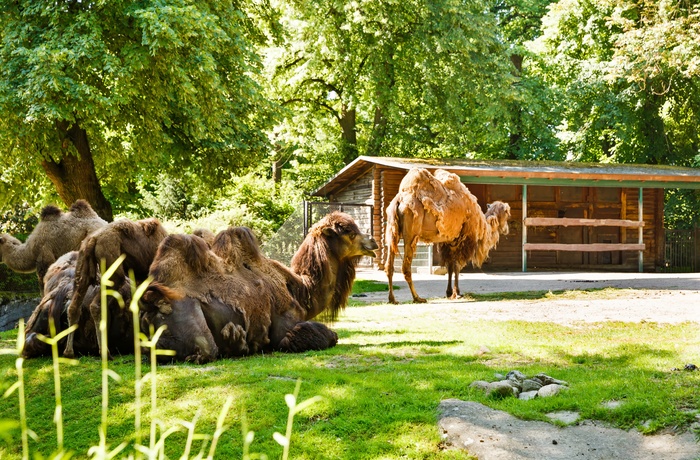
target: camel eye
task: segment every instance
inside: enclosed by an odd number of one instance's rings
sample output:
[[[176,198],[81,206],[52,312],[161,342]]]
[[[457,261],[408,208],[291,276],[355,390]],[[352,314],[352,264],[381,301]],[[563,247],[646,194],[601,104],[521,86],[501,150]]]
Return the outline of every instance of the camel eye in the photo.
[[[352,242],[353,240],[354,242],[354,238],[355,239],[357,235],[355,233],[351,233],[350,235],[349,233],[349,236]]]

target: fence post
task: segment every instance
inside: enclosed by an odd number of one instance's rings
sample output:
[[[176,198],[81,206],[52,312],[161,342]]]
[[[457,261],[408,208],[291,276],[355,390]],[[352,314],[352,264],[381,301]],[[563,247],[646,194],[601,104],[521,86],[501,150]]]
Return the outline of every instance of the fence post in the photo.
[[[694,249],[693,268],[692,266],[693,271],[698,271],[700,268],[700,227],[696,225],[694,228],[693,237],[693,243]]]

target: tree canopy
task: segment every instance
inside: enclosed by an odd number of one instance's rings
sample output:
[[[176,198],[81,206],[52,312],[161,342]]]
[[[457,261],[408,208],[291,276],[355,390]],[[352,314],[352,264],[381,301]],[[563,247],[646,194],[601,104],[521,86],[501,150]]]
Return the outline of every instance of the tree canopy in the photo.
[[[273,111],[255,78],[260,62],[255,46],[256,26],[240,5],[230,1],[67,1],[28,0],[5,2],[0,20],[2,44],[0,55],[0,136],[5,167],[0,184],[0,199],[5,203],[18,200],[16,195],[27,193],[22,184],[39,176],[39,168],[51,180],[57,194],[67,205],[79,198],[87,198],[103,217],[112,218],[111,201],[134,191],[137,183],[163,172],[176,173],[183,168],[197,168],[199,180],[213,184],[230,177],[231,171],[257,161],[267,153],[267,130]]]
[[[663,164],[697,167],[700,163],[700,4],[687,0],[675,2],[624,0],[404,0],[231,1],[151,0],[133,2],[17,0],[3,3],[0,19],[0,142],[5,166],[0,174],[0,207],[59,198],[67,205],[77,198],[87,198],[103,216],[111,218],[113,204],[118,212],[152,210],[182,216],[217,208],[240,181],[279,199],[272,181],[291,181],[299,194],[316,188],[358,155],[542,159]],[[669,194],[684,210],[697,193]],[[245,207],[265,213],[257,198]]]

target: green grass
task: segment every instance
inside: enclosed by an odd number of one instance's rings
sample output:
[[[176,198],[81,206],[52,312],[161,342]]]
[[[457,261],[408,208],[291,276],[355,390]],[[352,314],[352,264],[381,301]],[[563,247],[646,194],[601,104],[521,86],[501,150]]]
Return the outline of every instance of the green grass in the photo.
[[[388,283],[372,280],[358,279],[354,281],[351,294],[357,294],[371,292],[388,292]],[[399,289],[399,286],[394,286],[394,289]]]
[[[528,420],[547,420],[545,413],[560,410],[579,411],[581,417],[605,421],[624,429],[646,426],[646,433],[669,427],[689,427],[700,407],[700,372],[672,371],[688,363],[700,364],[700,325],[692,323],[671,325],[651,323],[584,323],[568,326],[540,322],[470,320],[470,303],[430,303],[418,305],[368,305],[348,308],[333,327],[340,336],[339,345],[326,351],[297,354],[273,353],[201,365],[179,364],[158,367],[160,417],[168,427],[180,420],[191,420],[199,410],[198,433],[213,433],[222,404],[229,395],[235,399],[226,421],[229,428],[219,441],[216,458],[243,458],[242,414],[256,435],[250,451],[266,453],[270,458],[281,458],[283,448],[272,439],[274,431],[284,433],[287,419],[286,394],[293,393],[298,378],[302,380],[299,401],[318,395],[324,399],[296,415],[291,444],[291,459],[341,458],[346,459],[442,459],[465,458],[465,453],[442,450],[437,424],[437,406],[442,399],[451,398],[478,401]],[[84,357],[74,366],[62,365],[65,447],[81,457],[99,441],[100,405],[100,361]],[[39,435],[38,441],[29,440],[32,451],[48,456],[56,446],[51,360],[41,358],[25,361],[29,427]],[[493,400],[468,385],[475,380],[494,380],[494,373],[505,373],[515,368],[529,375],[543,372],[570,383],[570,390],[552,398],[523,401],[515,399]],[[109,365],[123,380],[111,383],[108,443],[114,446],[133,435],[133,356],[121,356]],[[16,381],[15,357],[0,354],[0,394]],[[18,429],[8,443],[0,438],[0,458],[21,458]],[[18,420],[17,394],[0,401],[0,419]],[[180,456],[185,442],[184,432],[169,437],[166,452],[171,458]],[[14,348],[14,331],[0,333],[0,348]],[[148,389],[144,391],[143,439],[148,437]],[[612,411],[601,404],[613,400],[624,403]],[[588,294],[592,300],[609,293]]]

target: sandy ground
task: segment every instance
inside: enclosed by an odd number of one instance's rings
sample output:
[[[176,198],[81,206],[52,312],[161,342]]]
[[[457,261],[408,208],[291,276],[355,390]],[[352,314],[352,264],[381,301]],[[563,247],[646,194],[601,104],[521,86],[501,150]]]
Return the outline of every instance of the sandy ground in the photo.
[[[469,273],[460,275],[460,286],[462,293],[586,290],[610,287],[625,289],[608,297],[587,300],[585,295],[574,299],[547,299],[476,302],[472,300],[445,300],[446,275],[413,274],[417,293],[439,308],[441,303],[468,302],[468,312],[476,319],[504,320],[515,319],[569,324],[579,322],[620,321],[674,323],[689,321],[700,323],[700,274],[596,273],[531,272],[527,273]],[[481,460],[562,460],[577,459],[604,460],[615,459],[638,460],[700,460],[700,445],[694,433],[668,433],[645,436],[634,430],[627,431],[608,427],[594,421],[573,419],[570,425],[563,428],[544,422],[520,420],[504,412],[491,409],[478,403],[452,399],[442,401],[439,408],[438,424],[446,446],[466,450]],[[400,287],[395,293],[398,302],[410,302],[412,298],[402,273],[394,275],[393,285]],[[386,274],[376,270],[359,270],[356,278],[387,281]],[[387,302],[386,292],[367,294],[356,299],[369,302]]]
[[[674,323],[687,321],[700,322],[700,273],[681,274],[631,273],[607,273],[589,272],[581,273],[547,272],[519,273],[462,273],[459,278],[462,295],[507,292],[586,290],[610,287],[626,289],[608,299],[585,300],[585,296],[580,299],[549,299],[495,302],[476,302],[469,299],[469,312],[476,319],[505,320],[514,319],[560,323],[611,321],[646,321]],[[445,298],[446,276],[423,274],[413,274],[414,284],[418,294],[433,303],[460,302]],[[401,273],[394,276],[395,296],[398,302],[410,302],[413,298]],[[357,278],[387,282],[387,277],[383,272],[375,270],[358,270]],[[387,292],[368,293],[356,299],[368,302],[387,302]]]

